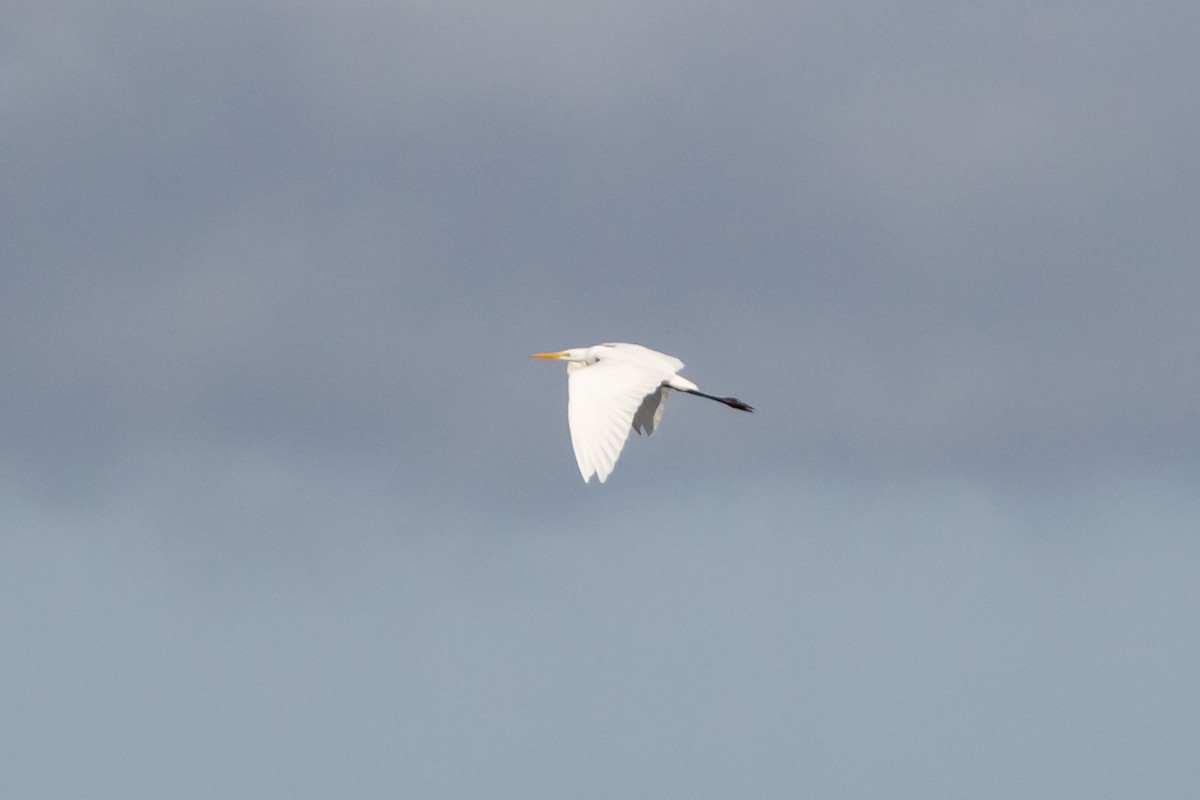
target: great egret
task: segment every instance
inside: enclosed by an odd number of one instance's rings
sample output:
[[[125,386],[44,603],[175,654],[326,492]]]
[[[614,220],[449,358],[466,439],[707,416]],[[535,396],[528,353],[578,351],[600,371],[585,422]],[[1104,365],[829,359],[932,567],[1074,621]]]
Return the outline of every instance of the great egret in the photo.
[[[668,388],[717,401],[736,409],[752,412],[752,407],[732,397],[718,397],[700,392],[696,384],[677,374],[685,365],[675,357],[635,344],[607,343],[585,348],[572,348],[564,351],[534,354],[533,358],[566,360],[568,376],[568,418],[574,452],[583,478],[588,483],[594,473],[602,484],[611,472],[632,429],[650,435],[662,418]]]

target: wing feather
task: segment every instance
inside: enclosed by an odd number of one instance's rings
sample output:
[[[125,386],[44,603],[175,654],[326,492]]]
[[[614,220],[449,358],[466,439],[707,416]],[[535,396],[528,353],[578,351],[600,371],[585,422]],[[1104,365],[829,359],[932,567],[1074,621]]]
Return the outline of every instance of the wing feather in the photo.
[[[634,430],[639,433],[652,434],[663,416],[668,389],[666,385],[661,385],[658,390],[646,395],[635,414],[632,424]]]
[[[663,381],[670,376],[640,363],[613,359],[601,360],[569,370],[568,389],[569,396],[568,417],[573,447],[580,471],[586,482],[595,474],[603,483],[612,470],[631,431],[634,417],[642,406],[650,401],[650,397],[659,396]],[[655,404],[655,412],[651,412],[650,430],[660,416],[661,402]]]

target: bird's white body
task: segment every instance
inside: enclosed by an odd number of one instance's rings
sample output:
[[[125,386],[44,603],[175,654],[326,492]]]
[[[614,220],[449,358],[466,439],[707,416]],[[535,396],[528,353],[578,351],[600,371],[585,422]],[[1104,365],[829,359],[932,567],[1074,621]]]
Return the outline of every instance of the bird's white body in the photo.
[[[732,398],[717,398],[699,392],[697,385],[677,374],[685,365],[677,358],[636,344],[608,343],[586,348],[577,348],[556,353],[538,354],[534,357],[568,360],[568,418],[574,452],[581,473],[586,483],[594,474],[602,483],[609,477],[631,430],[650,435],[662,418],[668,389],[697,394],[748,411],[750,407]]]

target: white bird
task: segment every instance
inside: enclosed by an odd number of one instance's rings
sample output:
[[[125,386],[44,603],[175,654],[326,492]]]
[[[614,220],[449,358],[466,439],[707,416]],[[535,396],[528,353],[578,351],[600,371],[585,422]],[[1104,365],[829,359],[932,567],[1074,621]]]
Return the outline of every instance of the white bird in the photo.
[[[612,471],[631,430],[650,435],[662,418],[668,388],[717,401],[739,410],[753,412],[752,407],[732,397],[718,397],[700,392],[696,384],[677,374],[685,365],[677,358],[636,344],[607,343],[585,348],[572,348],[564,351],[534,354],[533,358],[566,360],[568,376],[568,418],[574,452],[585,483],[595,474],[602,484]]]

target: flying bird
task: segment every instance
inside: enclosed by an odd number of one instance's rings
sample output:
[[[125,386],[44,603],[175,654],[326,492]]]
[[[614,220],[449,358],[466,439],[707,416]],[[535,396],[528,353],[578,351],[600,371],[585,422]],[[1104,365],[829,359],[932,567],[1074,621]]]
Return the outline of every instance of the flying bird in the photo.
[[[752,407],[733,397],[719,397],[701,392],[696,384],[677,374],[685,365],[677,358],[636,344],[608,343],[590,347],[535,354],[533,358],[567,360],[568,386],[568,419],[575,456],[585,483],[595,474],[602,484],[612,471],[631,430],[650,435],[663,416],[667,393],[670,389],[710,399],[742,411],[753,412]]]

